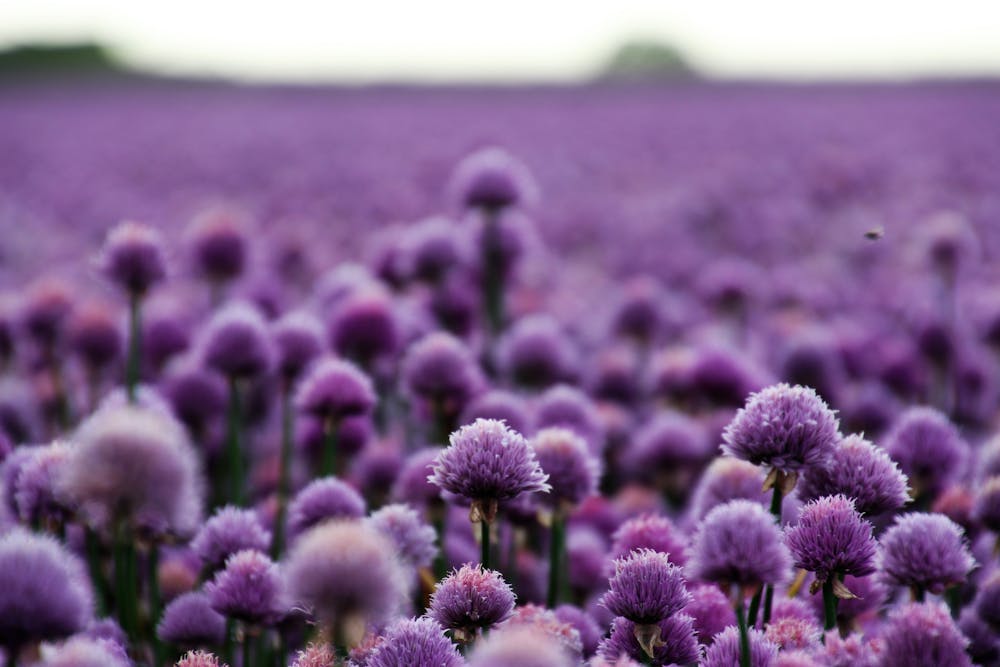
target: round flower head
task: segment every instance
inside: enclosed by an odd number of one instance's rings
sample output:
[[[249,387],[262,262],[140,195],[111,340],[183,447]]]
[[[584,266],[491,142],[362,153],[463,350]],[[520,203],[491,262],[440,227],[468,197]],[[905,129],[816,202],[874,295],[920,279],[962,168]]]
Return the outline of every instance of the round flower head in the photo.
[[[170,403],[173,412],[188,428],[194,434],[201,434],[213,420],[222,415],[226,405],[227,393],[225,382],[215,373],[185,359],[170,366],[167,376],[161,386],[165,396]]]
[[[753,589],[762,584],[778,584],[786,579],[792,564],[789,552],[785,545],[781,531],[770,514],[759,504],[744,500],[734,500],[713,509],[703,520],[693,538],[687,567],[692,578],[703,581],[729,585],[737,584],[747,589]]]
[[[240,212],[234,209],[220,206],[204,211],[195,218],[187,231],[188,241],[191,249],[194,268],[198,273],[212,281],[227,281],[237,277],[243,272],[247,257],[247,242],[244,221]]]
[[[202,332],[202,357],[206,366],[229,378],[248,378],[262,375],[269,370],[272,360],[272,350],[265,320],[257,308],[248,304],[236,302],[226,305],[215,313]]]
[[[680,532],[668,517],[654,514],[645,514],[628,520],[617,529],[613,536],[613,543],[611,547],[611,555],[613,559],[619,559],[638,549],[647,549],[666,554],[671,562],[679,566],[684,566],[687,560],[688,540],[684,534]]]
[[[566,551],[567,579],[572,590],[590,592],[598,586],[602,587],[607,576],[606,571],[608,564],[606,559],[607,551],[607,540],[596,530],[584,524],[580,525],[571,524],[566,535]]]
[[[737,623],[736,615],[731,602],[716,584],[696,584],[689,587],[691,600],[683,610],[683,614],[691,617],[700,643],[707,645],[711,643],[716,635],[728,627]]]
[[[213,609],[208,595],[200,592],[188,592],[177,597],[167,605],[157,628],[157,636],[162,641],[185,647],[206,645],[215,646],[223,644],[225,636],[225,618]]]
[[[709,448],[705,432],[696,421],[677,413],[662,413],[653,418],[636,433],[634,443],[626,455],[628,467],[636,474],[645,478],[655,480],[671,473],[680,467],[699,465],[712,457],[713,453]]]
[[[271,534],[264,528],[255,511],[229,506],[220,509],[207,521],[201,527],[191,543],[191,548],[201,561],[203,567],[212,570],[219,569],[232,554],[248,549],[266,552],[271,542]]]
[[[184,535],[191,533],[200,522],[202,503],[202,485],[197,458],[182,425],[164,413],[139,407],[115,406],[98,410],[80,426],[75,436],[76,443],[64,465],[60,480],[61,490],[73,501],[92,524],[104,527],[121,518],[128,519],[134,526],[157,532],[172,532]]]
[[[481,371],[468,348],[456,338],[447,333],[435,332],[424,337],[409,348],[403,361],[401,372],[404,385],[412,396],[427,402],[435,409],[456,416],[479,390],[483,383]]]
[[[882,633],[884,644],[882,666],[887,667],[938,667],[944,665],[959,667],[972,665],[966,651],[968,641],[955,624],[945,606],[937,603],[906,604],[892,611]]]
[[[738,351],[719,346],[710,346],[699,350],[692,360],[685,381],[697,404],[703,404],[708,406],[736,408],[743,404],[748,394],[762,388],[766,382],[765,376],[746,356]]]
[[[74,313],[69,325],[69,334],[70,346],[82,362],[92,372],[106,367],[118,358],[122,350],[122,337],[116,316],[109,308],[100,304],[90,304],[82,307]]]
[[[884,646],[881,640],[863,640],[859,634],[852,634],[842,640],[837,632],[826,635],[824,651],[819,655],[825,662],[822,664],[832,667],[881,667],[884,650]]]
[[[600,401],[616,402],[623,405],[631,405],[636,401],[642,391],[640,383],[639,355],[631,348],[620,346],[601,350],[588,369],[586,383],[589,391],[594,398]]]
[[[578,633],[582,650],[583,657],[592,656],[596,651],[603,635],[603,630],[590,614],[572,604],[562,604],[553,611],[556,618],[562,623],[570,626]]]
[[[551,490],[544,500],[554,506],[574,506],[596,492],[600,471],[599,462],[591,453],[586,442],[579,436],[567,429],[559,428],[547,428],[540,431],[532,438],[531,443],[537,460],[543,472],[548,475],[548,480]]]
[[[132,663],[129,659],[124,648],[112,641],[85,637],[74,637],[58,648],[43,664],[47,667],[131,667]]]
[[[874,571],[876,542],[872,535],[872,526],[855,510],[854,501],[841,495],[823,497],[808,503],[802,508],[797,525],[788,528],[784,539],[794,557],[796,567],[816,574],[816,582],[823,582],[840,574],[863,576]],[[843,595],[850,596],[849,591],[840,591]]]
[[[898,517],[893,525],[881,537],[878,558],[878,567],[887,583],[892,585],[907,586],[919,592],[925,590],[936,594],[953,584],[963,582],[976,564],[966,545],[962,528],[941,514],[910,513]]]
[[[824,464],[839,438],[837,417],[815,391],[807,387],[778,384],[751,395],[745,407],[740,409],[734,419],[725,429],[723,451],[732,456],[787,473],[794,473]]]
[[[364,516],[366,511],[365,501],[356,490],[345,482],[335,477],[327,477],[312,481],[295,496],[288,508],[288,528],[290,536],[296,536],[325,521],[333,519],[358,519]]]
[[[337,307],[327,329],[331,345],[338,355],[351,359],[366,367],[378,358],[392,354],[396,349],[399,342],[399,333],[392,304],[388,297],[379,290],[370,289],[361,291],[349,297]]]
[[[776,620],[772,620],[765,630],[765,637],[784,651],[799,650],[814,650],[820,647],[821,630],[815,622],[792,617],[784,617]]]
[[[148,313],[143,313],[141,334],[143,362],[150,368],[159,371],[172,358],[188,349],[191,343],[190,325],[184,316],[176,312],[151,309]]]
[[[624,294],[612,318],[612,330],[617,334],[631,338],[643,343],[648,343],[656,338],[664,324],[663,297],[662,287],[656,279],[648,276],[642,276],[631,280],[624,285]]]
[[[114,643],[123,648],[127,647],[127,637],[119,624],[113,618],[107,617],[105,618],[91,621],[82,635],[89,638],[106,640]]]
[[[440,625],[431,618],[424,617],[417,619],[404,619],[395,622],[385,631],[381,639],[369,656],[365,667],[397,667],[401,665],[408,665],[414,667],[463,667],[464,663],[455,645],[448,639]]]
[[[82,564],[61,545],[53,539],[15,529],[0,537],[0,646],[16,648],[28,643],[63,638],[84,629],[92,615],[93,598],[88,579]]]
[[[958,476],[968,455],[969,447],[947,417],[932,408],[918,407],[907,410],[899,419],[886,437],[885,449],[908,477],[917,494],[935,495]]]
[[[965,217],[958,213],[950,211],[943,211],[935,214],[925,221],[921,230],[920,238],[930,264],[948,280],[954,280],[955,273],[963,263],[975,260],[982,246],[974,228]]]
[[[458,229],[453,221],[442,218],[433,218],[422,221],[408,230],[405,242],[407,265],[405,273],[414,279],[433,284],[440,281],[463,260],[464,249],[458,234]]]
[[[544,392],[538,399],[536,405],[535,426],[539,429],[550,427],[563,427],[575,432],[589,443],[593,452],[597,453],[602,449],[604,442],[604,430],[596,406],[587,395],[575,387],[567,385],[557,385]]]
[[[734,667],[741,664],[740,659],[741,652],[739,630],[732,626],[715,636],[714,642],[707,649],[703,661],[699,663],[701,667]],[[749,628],[750,663],[751,667],[773,667],[776,663],[779,653],[778,646],[767,639],[763,633],[754,628]]]
[[[69,512],[64,498],[60,496],[57,481],[72,448],[58,441],[46,446],[30,448],[31,457],[19,464],[19,471],[13,489],[17,514],[21,521],[28,525],[48,519],[53,519],[61,522],[69,518]]]
[[[511,500],[523,493],[548,492],[547,476],[538,464],[533,450],[522,436],[499,421],[480,419],[470,425],[464,426],[450,436],[450,446],[437,455],[429,481],[444,490],[483,505],[479,515],[490,522],[495,512],[495,501]]]
[[[715,507],[736,499],[746,499],[762,504],[768,502],[768,494],[762,491],[765,476],[761,469],[750,463],[730,457],[722,456],[714,460],[703,473],[692,495],[690,515],[693,521],[700,521]]]
[[[510,667],[514,665],[521,667],[575,667],[579,662],[573,655],[566,651],[560,643],[542,631],[528,626],[520,626],[493,633],[476,644],[468,659],[468,667]]]
[[[382,623],[397,611],[405,595],[406,586],[403,571],[394,555],[391,543],[371,528],[357,521],[330,521],[314,528],[299,538],[287,559],[285,571],[288,588],[294,600],[305,605],[323,623],[336,623],[339,619],[360,618],[372,623]]]
[[[532,315],[517,321],[503,337],[499,349],[500,365],[513,383],[519,386],[531,388],[543,388],[574,377],[578,360],[575,350],[555,320],[546,315]]]
[[[465,208],[475,208],[493,211],[531,203],[536,196],[536,187],[530,173],[524,165],[500,147],[487,147],[479,150],[465,157],[457,166],[451,180],[450,189],[459,204]]]
[[[1000,641],[997,630],[991,627],[978,617],[974,609],[966,608],[962,612],[958,621],[958,626],[963,635],[970,641],[966,651],[974,663],[978,665],[996,665],[1000,660]]]
[[[335,667],[337,660],[329,644],[323,643],[311,644],[298,653],[291,667]],[[363,665],[367,667],[367,663],[355,661],[359,666]],[[352,650],[352,660],[354,657],[354,650]]]
[[[175,667],[227,667],[226,663],[220,663],[219,659],[214,654],[203,651],[188,651],[175,665]]]
[[[498,632],[507,632],[520,627],[528,627],[541,632],[562,645],[565,651],[575,657],[581,657],[583,648],[581,638],[579,633],[572,624],[562,621],[553,610],[529,603],[515,608],[513,615],[499,627]]]
[[[22,305],[20,316],[20,324],[27,337],[43,348],[50,347],[56,344],[62,336],[65,323],[73,308],[74,300],[70,288],[62,281],[51,279],[44,279],[31,286]]]
[[[994,533],[1000,533],[1000,475],[995,475],[987,480],[980,488],[976,497],[973,512],[974,519]]]
[[[349,362],[332,358],[327,358],[315,363],[301,382],[295,398],[296,406],[299,411],[321,418],[335,421],[350,416],[365,414],[369,413],[377,400],[370,379],[358,367]]]
[[[213,609],[226,616],[253,624],[271,625],[283,616],[287,608],[284,596],[283,582],[277,565],[261,552],[252,550],[245,550],[232,555],[226,562],[225,568],[217,573],[214,579],[204,587]]]
[[[851,435],[842,439],[836,446],[829,461],[824,465],[808,469],[797,487],[800,499],[808,501],[831,495],[842,494],[853,499],[858,512],[867,515],[873,515],[900,509],[909,499],[906,477],[884,450],[856,435]]]
[[[280,317],[271,327],[271,334],[277,358],[276,363],[278,371],[286,381],[292,381],[299,377],[314,359],[320,356],[324,346],[322,325],[314,316],[302,311],[296,311]]]
[[[393,504],[384,506],[370,516],[367,520],[368,524],[380,533],[391,540],[401,561],[414,568],[422,568],[430,565],[438,551],[436,544],[437,537],[434,529],[422,521],[418,512],[406,504]]]
[[[509,428],[517,432],[526,433],[532,430],[531,416],[524,400],[520,395],[503,390],[494,389],[480,395],[471,401],[461,416],[460,423],[469,424],[480,418],[497,420],[506,422]]]
[[[430,503],[440,499],[440,489],[429,481],[428,477],[433,471],[433,464],[441,450],[436,447],[419,450],[413,453],[407,458],[395,480],[391,496],[395,502],[405,502],[418,507],[423,507]]]
[[[987,623],[998,632],[1000,632],[1000,572],[995,572],[991,577],[981,584],[975,600],[975,609],[980,619]]]
[[[483,569],[478,565],[466,564],[439,582],[431,598],[427,614],[445,628],[461,633],[467,638],[472,638],[477,629],[491,627],[509,618],[514,610],[515,596],[511,588],[497,571]]]
[[[130,294],[143,295],[155,284],[165,279],[166,271],[162,240],[160,234],[150,226],[134,222],[123,222],[110,231],[98,259],[98,265],[103,274],[111,281]]]
[[[666,619],[682,609],[690,600],[681,569],[671,562],[666,554],[647,549],[640,549],[614,561],[614,573],[609,583],[610,590],[602,598],[602,604],[617,616],[621,616],[638,624],[653,624]]]
[[[598,649],[598,655],[609,662],[623,655],[647,664],[658,665],[691,664],[697,662],[701,656],[693,619],[685,614],[678,614],[655,624],[660,637],[654,646],[651,662],[637,639],[637,629],[636,624],[624,618],[616,618],[613,622],[610,635],[602,641]]]

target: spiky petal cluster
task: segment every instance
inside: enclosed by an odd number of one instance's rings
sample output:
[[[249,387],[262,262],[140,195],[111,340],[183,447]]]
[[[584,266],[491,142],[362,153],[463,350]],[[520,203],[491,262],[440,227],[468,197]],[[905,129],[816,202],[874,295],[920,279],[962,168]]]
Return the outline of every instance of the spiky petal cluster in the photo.
[[[163,641],[181,646],[222,645],[225,633],[225,618],[212,608],[209,598],[204,592],[188,592],[177,597],[166,606],[157,629],[157,636]]]
[[[335,667],[336,657],[328,644],[324,643],[311,644],[298,653],[291,667]]]
[[[370,378],[353,363],[335,358],[328,358],[315,362],[303,379],[295,398],[296,406],[299,411],[321,418],[337,420],[353,415],[368,414],[375,403],[376,397]]]
[[[548,480],[551,490],[544,500],[553,506],[574,506],[596,492],[601,467],[591,452],[585,440],[570,430],[563,428],[547,428],[538,432],[531,441],[538,462],[543,472],[548,475]]]
[[[358,519],[365,515],[366,507],[365,501],[357,491],[345,482],[335,477],[326,477],[312,481],[296,495],[289,507],[289,535],[296,536],[328,519]]]
[[[732,626],[715,636],[714,642],[708,648],[700,667],[733,667],[740,664],[740,636],[737,628]],[[765,637],[763,633],[753,628],[749,628],[750,662],[751,667],[773,667],[778,657],[779,650],[777,646]]]
[[[382,638],[367,658],[366,667],[396,667],[400,665],[409,665],[413,667],[462,667],[464,663],[455,646],[446,636],[442,627],[433,619],[424,617],[417,619],[404,619],[395,622],[384,632]]]
[[[283,581],[278,566],[260,551],[244,550],[233,555],[226,561],[226,565],[205,588],[213,609],[228,617],[238,619],[252,624],[269,625],[281,619],[287,608]]]
[[[962,528],[942,514],[910,513],[897,518],[894,524],[881,537],[878,558],[878,567],[887,583],[940,593],[948,586],[964,581],[967,575],[975,566],[975,562],[966,545]]]
[[[808,470],[797,487],[799,498],[804,501],[814,500],[822,496],[841,494],[854,499],[857,511],[866,515],[874,515],[898,509],[909,501],[907,478],[885,451],[858,435],[849,435],[841,440],[834,449],[829,461],[825,465]]]
[[[857,512],[853,500],[841,495],[822,497],[805,505],[801,511],[798,523],[785,532],[786,543],[793,555],[796,567],[815,573],[817,581],[823,582],[833,575],[845,574],[863,576],[874,571],[874,563],[876,552],[876,542],[872,535],[872,525]]]
[[[109,232],[98,261],[99,268],[108,279],[129,293],[139,295],[145,294],[154,284],[164,279],[166,272],[162,240],[159,233],[151,227],[135,222],[123,222]]]
[[[793,617],[786,617],[771,621],[765,630],[765,637],[784,651],[799,650],[814,650],[820,646],[821,630],[815,622]]]
[[[648,549],[638,549],[615,561],[613,575],[609,583],[610,590],[602,597],[602,604],[615,615],[624,617],[638,624],[654,624],[666,619],[682,609],[691,599],[687,592],[682,571],[665,554]]]
[[[772,516],[758,503],[745,500],[734,500],[713,509],[702,521],[692,541],[688,570],[692,578],[703,581],[751,588],[764,584],[776,584],[786,580],[792,560],[781,533]]]
[[[794,472],[824,464],[838,439],[838,421],[835,414],[811,387],[791,386],[781,383],[751,395],[745,407],[740,409],[723,434],[725,453],[758,465],[765,465],[784,472]]]
[[[650,549],[668,555],[671,562],[679,566],[684,566],[687,561],[688,539],[667,516],[653,514],[644,514],[627,521],[620,526],[612,536],[613,541],[610,552],[613,559],[621,558],[638,549]]]
[[[450,445],[436,457],[429,481],[442,489],[471,501],[496,501],[512,499],[523,493],[548,492],[547,476],[538,464],[534,451],[520,434],[508,428],[502,421],[479,419],[472,424],[462,427],[450,436]]]
[[[656,623],[659,633],[659,641],[655,646],[651,664],[656,665],[689,664],[697,662],[701,656],[693,619],[685,614],[678,614]],[[612,661],[623,655],[639,662],[650,660],[636,638],[636,623],[620,617],[614,620],[610,635],[602,641],[598,649],[598,655],[606,661]]]
[[[11,647],[42,640],[63,638],[84,629],[92,614],[93,597],[87,576],[81,562],[53,539],[15,529],[0,537],[0,646]]]
[[[431,598],[427,614],[446,629],[472,632],[479,628],[489,628],[509,618],[514,608],[515,596],[512,589],[498,572],[484,569],[478,565],[467,564],[452,573],[439,583]]]
[[[929,602],[920,604],[907,604],[892,611],[882,634],[884,649],[882,665],[886,667],[934,667],[945,665],[960,667],[972,665],[965,650],[968,642],[952,619],[946,607],[938,603]]]
[[[354,615],[369,619],[373,623],[384,621],[397,610],[405,593],[405,582],[402,570],[393,553],[392,545],[379,533],[357,521],[330,521],[314,528],[299,538],[288,557],[285,570],[287,586],[293,600],[307,606],[321,621],[329,623],[338,618]]]
[[[46,446],[31,448],[32,456],[19,465],[19,470],[13,490],[17,513],[22,522],[28,525],[48,519],[64,521],[69,513],[64,498],[60,497],[57,482],[61,471],[69,455],[70,447],[58,441]]]
[[[255,511],[229,506],[220,509],[202,525],[192,541],[190,546],[206,568],[214,570],[222,566],[230,556],[240,551],[249,549],[263,552],[267,550],[271,541],[271,534],[264,528]]]
[[[946,416],[932,408],[916,407],[908,410],[901,416],[885,439],[886,450],[908,477],[915,491],[922,494],[937,494],[959,475],[968,457],[969,447]]]
[[[214,654],[204,651],[188,651],[175,665],[175,667],[227,667],[226,663],[221,663],[219,659]]]
[[[392,504],[384,506],[370,516],[367,521],[373,528],[391,540],[401,561],[415,569],[429,566],[437,553],[436,532],[432,527],[423,522],[418,512],[406,504]]]
[[[126,406],[114,406],[98,410],[81,425],[76,434],[76,445],[65,462],[60,480],[61,489],[93,525],[106,526],[115,520],[126,519],[148,530],[186,534],[193,531],[200,520],[202,501],[202,482],[197,458],[182,425],[167,414],[157,410]]]

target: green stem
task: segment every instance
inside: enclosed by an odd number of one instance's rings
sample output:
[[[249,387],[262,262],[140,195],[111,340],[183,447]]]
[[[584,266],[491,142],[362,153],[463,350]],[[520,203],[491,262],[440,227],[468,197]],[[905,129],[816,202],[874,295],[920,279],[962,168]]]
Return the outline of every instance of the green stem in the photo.
[[[836,622],[838,601],[833,591],[834,583],[833,577],[831,574],[823,584],[822,590],[824,606],[824,631],[827,632],[836,627]]]
[[[780,527],[783,493],[779,483],[773,487],[770,511],[776,521]],[[772,612],[772,608],[774,593],[774,589],[773,585],[769,584],[765,586],[764,595],[764,599],[762,625],[766,626],[770,621]]]
[[[135,623],[137,615],[135,611],[136,597],[136,583],[135,550],[126,524],[123,520],[118,526],[116,532],[115,556],[114,560],[116,584],[116,602],[120,626],[131,641],[136,640],[136,628]]]
[[[324,440],[321,458],[320,476],[324,477],[332,475],[338,475],[341,467],[337,451],[338,447],[339,425],[336,419],[330,418],[324,419]]]
[[[490,560],[490,523],[484,520],[480,522],[481,538],[481,563],[484,570],[489,568]]]
[[[925,591],[924,587],[920,586],[914,586],[912,589],[912,595],[915,602],[921,603],[925,601]]]
[[[242,427],[241,400],[238,381],[234,378],[229,379],[229,395],[227,445],[228,473],[228,493],[229,501],[237,505],[243,505],[243,454],[241,446],[241,431]]]
[[[137,388],[139,381],[141,361],[141,304],[142,298],[139,293],[132,293],[129,298],[130,326],[128,355],[126,367],[126,390],[129,403],[135,404],[137,397]]]
[[[277,499],[278,507],[272,543],[272,558],[277,561],[280,557],[284,547],[284,537],[290,481],[290,470],[293,439],[293,426],[294,414],[290,387],[286,386],[282,391],[281,406],[282,435]]]
[[[751,667],[750,643],[749,638],[747,617],[745,612],[743,599],[741,597],[736,605],[737,618],[740,636],[740,667]]]
[[[233,665],[234,649],[234,638],[235,622],[231,619],[227,618],[226,622],[224,643],[222,648],[223,658],[223,662],[227,665]]]
[[[163,663],[163,647],[157,635],[156,629],[161,615],[161,600],[158,575],[159,559],[158,545],[154,543],[150,545],[147,561],[148,599],[149,609],[149,635],[153,653],[153,667],[160,667]]]
[[[500,236],[498,217],[495,212],[490,211],[485,213],[486,217],[482,251],[483,255],[483,276],[482,281],[483,301],[488,329],[495,336],[502,331],[505,315],[503,281],[501,273]]]
[[[756,623],[760,607],[763,591],[763,587],[758,589],[752,598],[749,608],[748,617],[748,622],[751,627],[756,627]]]
[[[252,638],[247,628],[244,627],[242,639],[242,658],[241,667],[251,667],[252,650]]]
[[[553,513],[552,520],[550,542],[549,575],[547,605],[550,609],[554,609],[563,599],[564,588],[563,583],[565,571],[565,520],[561,511],[557,510]]]
[[[89,572],[95,592],[96,611],[99,617],[105,616],[108,611],[108,589],[102,569],[100,543],[96,534],[90,527],[85,527],[85,545]]]
[[[444,543],[445,537],[445,531],[446,511],[443,506],[436,507],[432,505],[430,511],[433,517],[433,523],[437,536],[437,540],[438,550],[433,563],[433,568],[435,579],[439,582],[447,576],[447,562]]]

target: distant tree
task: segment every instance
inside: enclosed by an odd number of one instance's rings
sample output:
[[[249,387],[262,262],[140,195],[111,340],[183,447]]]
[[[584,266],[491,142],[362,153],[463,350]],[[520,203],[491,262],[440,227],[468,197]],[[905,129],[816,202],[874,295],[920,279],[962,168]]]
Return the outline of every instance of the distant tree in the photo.
[[[110,72],[119,70],[119,66],[103,46],[91,43],[58,45],[24,45],[11,47],[0,51],[0,75],[11,74],[33,74],[69,72],[73,73],[86,72]]]
[[[697,74],[680,51],[672,45],[648,40],[638,40],[625,43],[616,50],[601,72],[601,78],[611,80],[638,80],[642,81],[657,80],[674,80],[695,78]]]

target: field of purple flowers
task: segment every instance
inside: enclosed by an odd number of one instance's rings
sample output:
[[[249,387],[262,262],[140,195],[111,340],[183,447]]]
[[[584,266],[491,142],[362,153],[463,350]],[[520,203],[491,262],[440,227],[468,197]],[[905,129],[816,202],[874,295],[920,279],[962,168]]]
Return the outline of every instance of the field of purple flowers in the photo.
[[[10,84],[0,89],[0,647],[8,667],[583,667],[643,665],[881,667],[1000,665],[1000,122],[1000,87],[993,84],[838,86],[705,85],[526,89],[292,89],[108,82],[57,86]]]

